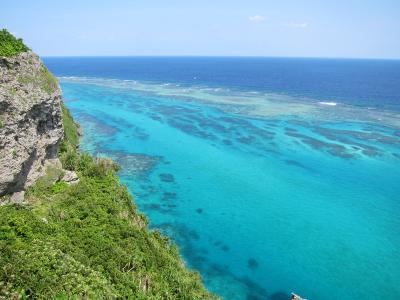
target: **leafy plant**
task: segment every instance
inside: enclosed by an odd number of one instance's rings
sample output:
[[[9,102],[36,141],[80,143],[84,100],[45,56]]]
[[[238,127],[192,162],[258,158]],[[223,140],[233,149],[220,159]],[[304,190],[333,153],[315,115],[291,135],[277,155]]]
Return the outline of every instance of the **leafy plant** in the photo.
[[[177,247],[158,232],[149,230],[146,217],[138,212],[126,187],[121,185],[115,171],[117,167],[111,160],[78,153],[74,144],[78,136],[72,119],[64,107],[64,128],[66,128],[64,144],[61,154],[71,151],[75,152],[73,167],[80,177],[80,182],[72,186],[60,181],[62,170],[55,168],[49,168],[46,175],[37,181],[26,193],[27,206],[15,205],[0,206],[0,298],[4,294],[9,295],[8,299],[182,299],[215,299],[204,287],[198,273],[188,270],[180,258]]]
[[[25,51],[31,50],[23,43],[22,39],[18,39],[16,38],[10,33],[5,29],[0,30],[0,56],[7,56],[7,57],[16,55],[22,52],[27,52]]]

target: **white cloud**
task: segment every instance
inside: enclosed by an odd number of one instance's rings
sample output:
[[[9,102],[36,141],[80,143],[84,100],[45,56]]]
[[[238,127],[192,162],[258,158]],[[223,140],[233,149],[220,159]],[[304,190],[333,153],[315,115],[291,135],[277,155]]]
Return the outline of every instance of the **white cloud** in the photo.
[[[266,20],[266,17],[259,15],[253,15],[255,16],[250,16],[249,19],[251,22],[262,22]]]
[[[293,23],[295,22],[286,24],[286,26],[293,28],[301,28],[303,29],[308,27],[308,23],[306,22]]]

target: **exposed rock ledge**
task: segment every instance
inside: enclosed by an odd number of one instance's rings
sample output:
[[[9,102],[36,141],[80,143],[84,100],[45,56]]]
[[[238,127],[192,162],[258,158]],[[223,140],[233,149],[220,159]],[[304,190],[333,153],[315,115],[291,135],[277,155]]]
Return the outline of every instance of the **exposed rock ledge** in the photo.
[[[63,137],[62,115],[60,106],[61,98],[61,92],[55,79],[47,70],[37,55],[29,51],[12,57],[0,57],[0,196],[22,191],[33,183],[44,174],[47,165],[55,164],[59,165],[57,154],[59,145]]]

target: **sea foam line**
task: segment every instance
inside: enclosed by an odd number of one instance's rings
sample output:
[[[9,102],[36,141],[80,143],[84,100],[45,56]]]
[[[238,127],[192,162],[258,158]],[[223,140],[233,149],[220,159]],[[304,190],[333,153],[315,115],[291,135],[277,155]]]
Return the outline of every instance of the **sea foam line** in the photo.
[[[318,104],[331,106],[335,106],[338,104],[335,102],[326,102],[322,101],[317,103],[320,103]]]

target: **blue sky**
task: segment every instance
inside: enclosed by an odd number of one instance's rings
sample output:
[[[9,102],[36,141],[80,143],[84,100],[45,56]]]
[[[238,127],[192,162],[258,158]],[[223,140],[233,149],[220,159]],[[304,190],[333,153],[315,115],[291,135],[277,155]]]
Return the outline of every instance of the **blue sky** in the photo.
[[[343,0],[329,1],[305,0],[301,1],[291,0],[272,1],[250,0],[243,1],[207,0],[196,1],[186,0],[121,0],[51,1],[41,0],[31,1],[14,0],[1,2],[0,19],[0,27],[5,27],[18,36],[23,38],[32,49],[42,56],[59,55],[64,56],[89,55],[175,55],[264,56],[326,57],[381,58],[400,58],[400,0]]]

